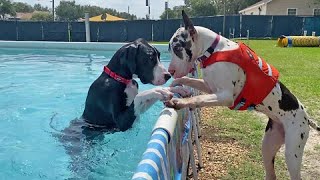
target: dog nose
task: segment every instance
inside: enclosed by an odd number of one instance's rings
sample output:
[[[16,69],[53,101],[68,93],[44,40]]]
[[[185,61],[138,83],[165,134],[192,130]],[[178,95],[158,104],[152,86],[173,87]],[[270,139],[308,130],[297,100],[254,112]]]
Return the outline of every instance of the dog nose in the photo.
[[[171,75],[169,74],[165,74],[164,77],[164,78],[167,82],[171,77]]]
[[[169,70],[169,72],[171,75],[172,77],[174,75],[175,71],[176,70]]]

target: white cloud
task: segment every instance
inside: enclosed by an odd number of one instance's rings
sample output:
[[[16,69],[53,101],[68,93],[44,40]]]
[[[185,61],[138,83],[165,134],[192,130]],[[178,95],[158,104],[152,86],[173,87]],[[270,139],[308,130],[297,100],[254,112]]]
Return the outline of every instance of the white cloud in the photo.
[[[145,6],[146,0],[75,0],[77,4],[86,5],[92,5],[99,6],[103,8],[112,8],[117,10],[118,11],[123,11],[127,12],[128,10],[128,5],[130,8],[130,14],[134,14],[138,17],[145,17],[148,12],[148,8]],[[164,10],[165,6],[165,0],[150,0],[151,8],[151,18],[158,19]],[[52,5],[51,0],[14,0],[12,1],[19,2],[25,2],[32,5],[38,3],[42,5],[47,6],[51,8]],[[169,7],[171,7],[184,4],[184,0],[169,0]],[[55,0],[55,6],[59,5],[60,0]]]

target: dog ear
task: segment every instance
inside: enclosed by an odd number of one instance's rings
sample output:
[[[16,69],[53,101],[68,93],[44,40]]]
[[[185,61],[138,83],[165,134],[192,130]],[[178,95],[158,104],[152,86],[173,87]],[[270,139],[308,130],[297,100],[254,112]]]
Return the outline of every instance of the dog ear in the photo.
[[[139,48],[137,43],[135,42],[131,42],[133,43],[130,43],[126,46],[124,47],[123,51],[120,55],[120,63],[125,64],[124,68],[125,67],[129,68],[125,71],[132,73],[130,74],[135,74],[136,70],[136,66],[137,56],[138,48]]]
[[[182,15],[185,26],[185,29],[188,30],[190,35],[191,35],[192,39],[194,39],[196,37],[197,33],[195,28],[192,22],[188,16],[185,12],[186,11],[182,10]]]

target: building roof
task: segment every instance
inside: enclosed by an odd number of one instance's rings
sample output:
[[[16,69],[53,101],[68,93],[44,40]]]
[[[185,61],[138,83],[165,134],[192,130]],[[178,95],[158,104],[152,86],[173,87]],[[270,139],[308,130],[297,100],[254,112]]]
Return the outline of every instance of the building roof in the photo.
[[[30,20],[33,14],[34,13],[16,13],[16,18],[18,18],[22,20]]]
[[[19,12],[15,14],[17,15],[14,16],[10,16],[10,15],[6,17],[9,19],[26,20],[30,20],[32,18],[33,14],[41,12],[48,13],[50,12],[44,11],[33,11],[35,12],[27,13],[23,13]]]
[[[101,22],[102,21],[116,21],[127,20],[125,19],[111,15],[106,13],[105,16],[107,18],[103,19],[102,16],[103,14],[89,18],[89,21]]]
[[[273,0],[263,0],[261,1],[260,1],[246,8],[239,11],[239,13],[240,13],[253,9],[263,5],[267,4]]]

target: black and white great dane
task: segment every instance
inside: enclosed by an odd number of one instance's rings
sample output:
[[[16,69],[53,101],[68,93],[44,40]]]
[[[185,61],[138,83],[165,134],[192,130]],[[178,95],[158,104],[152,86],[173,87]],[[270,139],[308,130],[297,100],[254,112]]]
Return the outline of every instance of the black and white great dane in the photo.
[[[92,84],[89,89],[86,100],[85,107],[82,117],[85,121],[93,126],[99,126],[108,129],[117,129],[121,131],[124,131],[131,127],[134,121],[139,115],[145,111],[158,100],[167,101],[171,99],[174,93],[177,93],[183,96],[191,95],[189,90],[181,86],[171,87],[158,87],[138,93],[138,84],[133,78],[134,76],[139,78],[143,84],[163,85],[172,77],[160,61],[160,52],[154,47],[142,39],[137,39],[136,41],[126,44],[116,52],[101,74]]]
[[[169,50],[171,51],[172,59],[168,70],[175,79],[171,85],[180,84],[192,87],[204,92],[208,94],[193,97],[180,99],[176,98],[171,99],[166,105],[177,109],[188,107],[193,108],[198,108],[208,106],[233,106],[235,99],[240,93],[246,81],[246,72],[236,64],[227,62],[219,62],[208,66],[202,70],[203,79],[196,79],[185,77],[193,66],[197,59],[205,54],[210,47],[215,43],[212,55],[217,52],[228,51],[238,48],[238,44],[228,39],[221,36],[219,41],[216,40],[219,35],[212,31],[206,28],[198,26],[193,26],[193,24],[183,10],[182,14],[185,26],[178,29],[172,37],[169,43]],[[276,179],[274,167],[274,158],[281,145],[285,143],[285,158],[289,173],[292,180],[301,180],[301,175],[300,171],[304,147],[309,135],[310,126],[320,132],[320,127],[308,116],[302,104],[280,81],[276,81],[276,84],[270,92],[261,103],[256,105],[254,109],[267,115],[269,119],[262,145],[262,150],[263,160],[266,172],[266,180]]]

